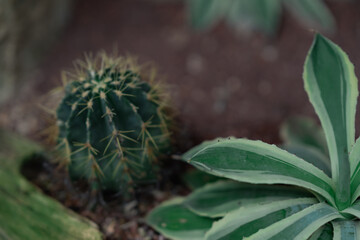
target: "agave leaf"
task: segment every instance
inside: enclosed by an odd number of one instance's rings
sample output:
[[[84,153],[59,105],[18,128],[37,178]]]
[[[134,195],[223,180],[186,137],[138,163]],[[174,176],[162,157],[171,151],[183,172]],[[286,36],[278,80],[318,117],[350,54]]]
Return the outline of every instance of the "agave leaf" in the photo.
[[[227,138],[217,138],[212,140],[208,140],[204,141],[200,144],[192,148],[182,155],[182,159],[186,161],[190,159],[191,159],[191,157],[200,151],[209,146],[219,142],[228,140],[232,139],[236,139],[234,137],[231,137]]]
[[[349,158],[350,162],[351,176],[354,177],[357,175],[360,170],[359,168],[360,166],[360,138],[358,138],[352,148],[350,153]]]
[[[206,185],[206,184],[216,182],[220,180],[223,180],[223,178],[218,177],[199,170],[197,169],[190,169],[192,170],[186,172],[182,177],[183,180],[190,189],[193,190],[200,188]]]
[[[300,22],[309,27],[330,32],[335,32],[335,20],[332,15],[330,11],[322,0],[284,0],[285,5]]]
[[[360,200],[359,200],[355,202],[352,206],[341,211],[342,213],[351,214],[351,215],[360,219]]]
[[[331,179],[327,176],[322,171],[311,164],[275,146],[264,143],[260,141],[254,141],[243,139],[231,139],[213,144],[205,148],[194,155],[188,160],[189,163],[202,170],[215,175],[243,182],[259,184],[285,184],[299,186],[312,190],[325,198],[330,204],[334,204],[334,192]]]
[[[283,123],[280,130],[280,135],[283,141],[287,145],[303,145],[313,147],[321,151],[324,155],[328,156],[328,150],[325,135],[323,129],[317,125],[315,121],[310,118],[304,117],[292,117]]]
[[[229,13],[227,16],[228,23],[236,28],[247,28],[250,30],[259,30],[269,35],[273,35],[277,32],[278,24],[281,14],[281,2],[278,0],[270,0],[272,1],[264,0],[250,0],[252,1],[244,0],[236,0],[229,11]]]
[[[351,179],[351,185],[350,183],[352,195],[352,202],[354,202],[360,195],[360,138],[358,138],[352,149],[350,153],[349,159],[350,159]]]
[[[307,240],[332,240],[333,238],[333,228],[331,223],[328,223],[318,229],[317,231],[312,234],[312,236]]]
[[[285,145],[281,146],[281,148],[289,152],[312,164],[322,170],[327,175],[331,178],[331,166],[330,161],[325,155],[315,148],[309,146],[293,144],[288,144],[290,145]]]
[[[334,233],[333,240],[355,240],[360,239],[360,225],[359,221],[345,220],[339,221],[333,221],[332,224],[334,229]]]
[[[294,199],[279,201],[275,201],[271,203],[263,204],[254,204],[232,211],[219,221],[215,222],[210,230],[206,233],[205,238],[206,240],[227,239],[242,239],[255,233],[259,230],[269,226],[275,222],[279,221],[312,205],[317,203],[317,200],[313,198],[300,198],[298,199]]]
[[[193,190],[201,187],[207,184],[208,183],[215,182],[219,180],[224,179],[199,170],[197,169],[193,169],[195,170],[188,171],[183,177],[183,179],[187,185],[187,186]],[[194,147],[182,155],[182,159],[187,160],[189,159],[195,154],[204,148],[210,145],[214,144],[218,142],[223,141],[230,139],[232,139],[235,137],[230,137],[226,138],[217,138],[212,140],[208,140],[204,141],[200,144]]]
[[[231,7],[233,3],[233,0],[224,0],[220,1],[216,0],[187,0],[188,4],[189,14],[190,21],[193,27],[199,29],[206,29],[210,27],[216,23]]]
[[[220,217],[224,216],[231,211],[243,207],[247,208],[249,205],[258,204],[264,204],[287,199],[291,199],[309,197],[314,197],[311,193],[298,188],[285,186],[257,185],[228,181],[220,181],[218,182],[209,184],[195,191],[185,199],[184,204],[192,211],[198,215],[209,217]]]
[[[336,198],[337,206],[342,209],[348,206],[350,201],[350,166],[348,156],[355,139],[355,119],[356,103],[358,94],[357,85],[357,79],[354,72],[354,68],[347,56],[340,48],[329,40],[317,34],[307,57],[304,68],[304,74],[305,88],[319,118],[323,127],[328,145],[332,171],[332,177],[335,182],[336,188]]]
[[[286,239],[301,240],[309,238],[312,234],[325,224],[335,219],[339,218],[343,218],[336,209],[332,207],[325,203],[318,203],[307,208],[284,219],[273,224],[266,228],[261,230],[247,238],[247,240],[266,240],[270,239],[274,240],[281,239]]]
[[[199,216],[190,211],[182,204],[184,199],[182,198],[175,198],[164,203],[157,207],[149,213],[146,219],[147,223],[166,237],[176,240],[182,240],[186,239],[193,240],[202,240],[204,235],[205,235],[206,231],[210,229],[214,220],[213,219]]]

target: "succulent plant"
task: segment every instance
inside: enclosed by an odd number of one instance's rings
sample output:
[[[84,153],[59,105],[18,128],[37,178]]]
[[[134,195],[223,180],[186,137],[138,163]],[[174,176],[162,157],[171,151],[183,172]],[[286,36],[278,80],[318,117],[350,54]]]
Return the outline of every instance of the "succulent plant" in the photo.
[[[231,139],[215,140],[196,147],[183,155],[184,160],[201,170],[214,175],[233,180],[215,182],[198,189],[187,197],[171,200],[154,209],[147,217],[147,222],[157,230],[171,239],[241,239],[262,240],[293,239],[304,240],[308,239],[339,240],[360,239],[360,137],[355,143],[355,116],[358,93],[358,85],[353,66],[348,57],[339,47],[325,37],[317,34],[305,62],[303,78],[305,83],[305,89],[322,125],[322,131],[307,121],[293,121],[283,128],[282,135],[287,144],[296,155],[273,145],[246,139]]]
[[[57,122],[59,130],[58,139],[58,148],[65,152],[69,172],[72,179],[87,179],[91,184],[93,189],[98,189],[114,191],[120,191],[125,195],[134,191],[134,185],[156,181],[158,169],[157,157],[168,148],[170,139],[169,130],[170,116],[168,112],[168,100],[160,82],[156,82],[156,72],[154,68],[138,65],[132,57],[117,57],[109,56],[104,53],[99,53],[95,58],[87,57],[85,61],[77,61],[75,65],[75,71],[66,74],[65,95],[57,110]]]

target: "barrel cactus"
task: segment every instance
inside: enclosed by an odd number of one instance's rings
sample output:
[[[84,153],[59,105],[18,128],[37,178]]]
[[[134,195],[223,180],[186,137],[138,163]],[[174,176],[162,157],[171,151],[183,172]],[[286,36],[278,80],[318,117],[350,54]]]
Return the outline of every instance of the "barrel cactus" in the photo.
[[[157,157],[167,149],[170,141],[169,132],[169,116],[168,100],[162,84],[156,81],[156,71],[152,68],[138,65],[134,59],[129,57],[115,57],[100,53],[95,57],[86,57],[86,61],[76,61],[74,71],[65,74],[65,95],[57,109],[58,140],[58,147],[67,156],[65,157],[71,179],[86,179],[93,189],[121,192],[128,196],[133,192],[135,185],[157,181],[158,170]]]

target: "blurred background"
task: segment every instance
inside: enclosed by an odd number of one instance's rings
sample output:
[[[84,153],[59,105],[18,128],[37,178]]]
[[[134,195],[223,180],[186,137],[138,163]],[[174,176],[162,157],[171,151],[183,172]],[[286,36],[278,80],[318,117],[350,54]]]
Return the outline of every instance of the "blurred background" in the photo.
[[[83,57],[84,52],[96,52],[103,49],[111,53],[115,47],[120,55],[131,54],[137,56],[141,63],[153,62],[167,79],[179,119],[179,130],[190,146],[203,140],[223,136],[247,137],[273,143],[278,143],[278,131],[280,123],[293,114],[316,117],[303,89],[302,68],[315,31],[319,31],[340,45],[349,55],[359,76],[360,56],[360,1],[273,0],[269,1],[211,0],[75,0],[0,0],[0,127],[37,139],[47,123],[46,112],[41,106],[48,92],[61,85],[61,71],[71,68],[74,60]],[[360,122],[357,116],[357,127]]]

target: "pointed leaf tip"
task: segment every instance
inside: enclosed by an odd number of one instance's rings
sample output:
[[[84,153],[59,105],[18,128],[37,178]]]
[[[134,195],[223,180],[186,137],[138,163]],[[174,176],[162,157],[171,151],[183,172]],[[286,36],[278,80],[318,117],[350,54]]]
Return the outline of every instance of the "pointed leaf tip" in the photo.
[[[316,33],[312,44],[305,62],[303,77],[307,94],[320,120],[325,133],[331,161],[332,176],[336,185],[337,206],[341,208],[345,207],[349,204],[350,194],[350,177],[350,166],[348,156],[355,139],[355,115],[358,92],[357,87],[357,79],[355,75],[354,68],[345,52],[338,46],[330,40],[320,34]]]

